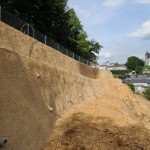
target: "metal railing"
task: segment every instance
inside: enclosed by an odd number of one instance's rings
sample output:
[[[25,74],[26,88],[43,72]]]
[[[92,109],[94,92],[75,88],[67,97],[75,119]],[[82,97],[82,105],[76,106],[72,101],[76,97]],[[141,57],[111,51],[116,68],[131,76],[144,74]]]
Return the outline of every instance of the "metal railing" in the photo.
[[[2,21],[7,24],[22,32],[43,43],[66,55],[80,62],[91,66],[95,66],[95,64],[90,61],[89,61],[70,51],[64,47],[47,36],[38,31],[39,30],[34,29],[32,25],[27,23],[23,21],[18,17],[15,16],[11,13],[6,10],[0,6],[0,21]]]

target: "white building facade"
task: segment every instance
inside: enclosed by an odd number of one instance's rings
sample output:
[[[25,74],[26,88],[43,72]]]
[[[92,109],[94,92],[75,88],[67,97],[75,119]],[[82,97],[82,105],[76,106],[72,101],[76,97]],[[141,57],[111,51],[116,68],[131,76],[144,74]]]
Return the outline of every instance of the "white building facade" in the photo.
[[[102,64],[101,66],[100,64],[100,69],[113,70],[127,70],[127,68],[124,64],[112,63],[111,63],[107,61],[107,62]]]
[[[147,87],[149,87],[147,83],[133,83],[133,84],[135,88],[135,92],[143,93]]]

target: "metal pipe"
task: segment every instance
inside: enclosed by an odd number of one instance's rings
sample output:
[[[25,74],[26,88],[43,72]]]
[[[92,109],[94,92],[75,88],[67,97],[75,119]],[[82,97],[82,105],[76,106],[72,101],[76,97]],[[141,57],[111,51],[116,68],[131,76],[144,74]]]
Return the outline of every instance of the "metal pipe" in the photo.
[[[4,146],[8,143],[8,139],[6,138],[5,138],[1,140],[0,145],[0,146]]]

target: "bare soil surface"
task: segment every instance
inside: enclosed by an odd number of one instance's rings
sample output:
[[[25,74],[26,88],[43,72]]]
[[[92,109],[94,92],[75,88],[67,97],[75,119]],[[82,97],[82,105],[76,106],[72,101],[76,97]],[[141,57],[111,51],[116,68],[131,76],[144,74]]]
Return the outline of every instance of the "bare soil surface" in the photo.
[[[45,150],[150,150],[150,102],[137,95],[132,94],[132,92],[124,85],[121,86],[114,88],[110,90],[103,96],[95,100],[88,102],[85,104],[78,107],[73,111],[68,114],[61,119],[57,120],[55,127],[49,141],[44,149]]]
[[[125,150],[150,150],[150,102],[141,97],[132,93],[127,86],[123,85],[120,80],[114,79],[109,71],[92,68],[76,61],[66,56],[20,32],[0,21],[0,103],[0,139],[8,138],[8,144],[1,149],[8,150],[41,150],[42,148],[45,150]]]

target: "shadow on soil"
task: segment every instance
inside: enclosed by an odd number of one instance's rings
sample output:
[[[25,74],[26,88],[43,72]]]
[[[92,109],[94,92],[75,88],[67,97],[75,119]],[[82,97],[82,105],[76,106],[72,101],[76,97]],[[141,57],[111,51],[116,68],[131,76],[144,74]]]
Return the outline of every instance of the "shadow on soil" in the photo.
[[[7,138],[9,142],[6,146],[1,146],[0,149],[6,149],[11,150],[9,149],[20,150],[40,150],[47,141],[48,139],[56,119],[56,112],[55,99],[54,97],[50,99],[51,106],[53,107],[53,114],[48,109],[43,96],[43,92],[41,88],[41,84],[44,84],[44,81],[36,76],[35,75],[33,70],[37,67],[38,69],[39,66],[29,61],[23,63],[19,55],[11,52],[4,49],[0,49],[0,99],[1,103],[0,108],[0,139]]]
[[[99,74],[99,69],[93,68],[87,65],[81,63],[77,63],[79,64],[79,70],[81,75],[94,79],[98,78]]]

